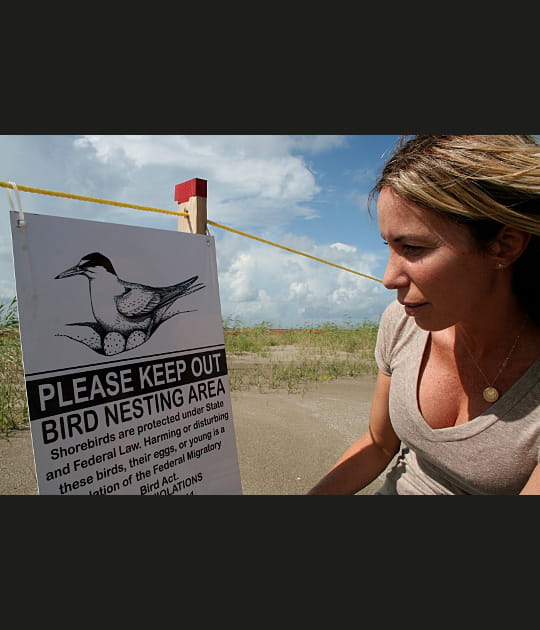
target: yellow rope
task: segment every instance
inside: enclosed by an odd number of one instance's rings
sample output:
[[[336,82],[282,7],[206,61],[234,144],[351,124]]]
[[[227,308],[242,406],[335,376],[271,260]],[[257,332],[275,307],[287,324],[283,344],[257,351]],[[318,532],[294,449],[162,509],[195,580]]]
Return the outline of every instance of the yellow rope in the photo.
[[[17,184],[17,188],[21,191],[39,194],[61,197],[96,203],[121,207],[132,208],[145,211],[149,211],[179,216],[190,216],[187,212],[174,211],[146,206],[125,203],[78,195],[26,186]],[[216,227],[284,250],[348,272],[360,276],[382,283],[382,280],[369,275],[351,269],[294,249],[279,244],[229,227],[207,219],[208,224]],[[11,183],[0,181],[0,186],[11,189],[13,188]]]
[[[214,226],[261,242],[287,251],[299,255],[306,257],[311,259],[337,268],[381,283],[383,281],[374,277],[328,261],[300,251],[276,243],[265,239],[260,238],[238,230],[228,227],[207,219],[207,223]]]
[[[121,207],[132,208],[140,210],[149,211],[179,216],[188,216],[188,212],[181,212],[139,205],[131,204],[108,200],[60,192],[25,186],[17,184],[17,188],[21,191],[33,193],[74,199],[82,201],[97,203]],[[11,183],[0,181],[0,186],[7,188],[12,189]]]

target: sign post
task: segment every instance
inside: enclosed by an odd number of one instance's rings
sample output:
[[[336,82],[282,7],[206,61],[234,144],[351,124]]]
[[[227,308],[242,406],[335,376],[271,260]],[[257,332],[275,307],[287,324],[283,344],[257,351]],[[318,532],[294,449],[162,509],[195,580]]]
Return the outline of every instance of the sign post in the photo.
[[[24,227],[17,226],[17,213],[10,212],[24,370],[39,494],[165,494],[242,494],[237,456],[219,298],[214,239],[209,236],[26,213]]]
[[[178,230],[182,232],[201,234],[206,234],[207,224],[207,181],[199,178],[194,178],[175,186],[175,201],[177,202],[179,211],[188,213],[187,217],[182,216],[178,218]]]

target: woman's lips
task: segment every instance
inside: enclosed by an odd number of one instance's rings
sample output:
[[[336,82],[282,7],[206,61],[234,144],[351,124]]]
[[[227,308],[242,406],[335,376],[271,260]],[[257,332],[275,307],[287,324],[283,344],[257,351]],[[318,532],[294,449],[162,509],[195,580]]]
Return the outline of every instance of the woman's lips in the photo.
[[[406,314],[410,316],[415,316],[429,303],[425,303],[409,304],[405,303],[403,304]]]

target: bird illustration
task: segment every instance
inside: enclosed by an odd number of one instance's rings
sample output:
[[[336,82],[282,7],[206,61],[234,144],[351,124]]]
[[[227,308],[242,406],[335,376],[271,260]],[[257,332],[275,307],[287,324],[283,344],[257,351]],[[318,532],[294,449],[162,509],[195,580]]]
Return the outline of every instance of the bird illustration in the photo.
[[[156,287],[125,281],[118,277],[110,259],[99,252],[93,252],[82,257],[77,264],[56,275],[55,280],[78,275],[85,276],[89,281],[90,300],[92,311],[96,321],[68,325],[86,327],[90,329],[83,333],[79,332],[75,335],[66,335],[89,346],[95,350],[109,355],[131,349],[147,341],[162,323],[179,312],[170,312],[170,308],[177,299],[191,294],[203,288],[205,284],[197,283],[198,275],[176,284],[163,287]]]

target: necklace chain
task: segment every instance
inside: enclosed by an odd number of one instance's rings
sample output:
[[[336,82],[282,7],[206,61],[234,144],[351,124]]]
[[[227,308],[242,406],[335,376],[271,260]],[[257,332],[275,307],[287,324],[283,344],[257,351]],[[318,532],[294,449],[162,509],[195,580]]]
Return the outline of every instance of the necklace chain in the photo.
[[[508,354],[501,364],[497,374],[491,383],[476,361],[465,340],[463,334],[462,336],[464,345],[472,361],[486,382],[487,386],[483,391],[483,396],[486,401],[493,403],[499,398],[499,391],[494,386],[500,375],[507,365],[513,353],[523,331],[527,318],[526,316],[518,334]]]

